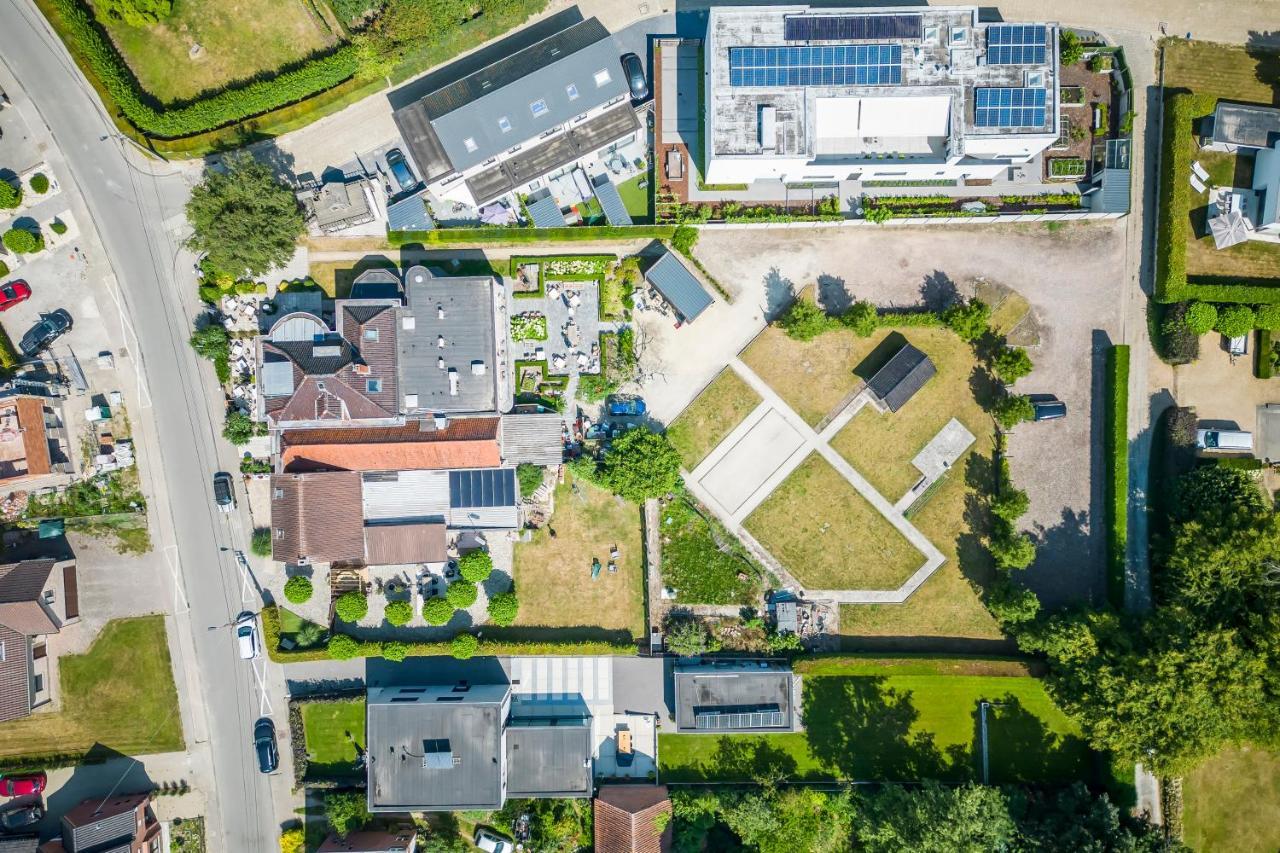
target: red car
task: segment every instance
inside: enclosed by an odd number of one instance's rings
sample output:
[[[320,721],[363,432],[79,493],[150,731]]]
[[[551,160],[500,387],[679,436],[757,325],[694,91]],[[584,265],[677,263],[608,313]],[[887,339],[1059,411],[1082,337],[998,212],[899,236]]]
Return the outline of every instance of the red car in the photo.
[[[0,777],[0,796],[11,797],[40,794],[44,791],[47,780],[46,774],[42,772],[33,774]]]
[[[0,311],[4,311],[28,299],[32,292],[30,287],[24,280],[16,280],[0,286]]]

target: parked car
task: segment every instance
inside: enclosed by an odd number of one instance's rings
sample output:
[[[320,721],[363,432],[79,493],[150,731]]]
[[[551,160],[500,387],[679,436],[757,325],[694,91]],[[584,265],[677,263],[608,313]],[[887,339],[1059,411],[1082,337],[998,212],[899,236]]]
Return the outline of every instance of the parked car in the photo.
[[[0,813],[0,832],[9,833],[23,832],[31,829],[43,819],[46,810],[38,803],[34,803]]]
[[[1252,434],[1246,431],[1232,430],[1198,429],[1196,433],[1196,449],[1209,450],[1242,451],[1249,452],[1253,450]]]
[[[638,103],[643,101],[649,97],[650,92],[643,64],[639,57],[634,53],[627,53],[621,57],[621,62],[633,102]]]
[[[608,402],[608,411],[610,416],[642,416],[648,411],[643,399],[636,397],[611,397]]]
[[[418,182],[409,167],[402,152],[398,149],[391,149],[385,157],[388,168],[394,177],[399,187],[399,192],[409,192],[417,186]]]
[[[1043,421],[1064,418],[1067,413],[1066,405],[1055,396],[1050,394],[1030,395],[1035,421]]]
[[[221,512],[231,512],[235,505],[234,485],[230,474],[226,472],[218,472],[213,475],[213,488],[215,503]]]
[[[515,847],[510,840],[498,835],[487,829],[480,828],[475,831],[474,842],[476,847],[488,853],[510,853]]]
[[[32,292],[30,286],[23,280],[15,280],[0,286],[0,311],[4,311],[28,299]]]
[[[239,654],[242,659],[255,659],[259,654],[260,648],[255,615],[251,613],[245,613],[238,618],[235,624],[237,644]]]
[[[47,782],[46,774],[40,773],[6,776],[0,777],[0,796],[12,797],[42,794]]]
[[[278,766],[278,755],[274,723],[268,718],[262,718],[254,726],[254,748],[261,773],[267,774],[275,771]]]
[[[58,309],[50,313],[41,314],[41,320],[22,337],[20,344],[20,350],[28,359],[47,347],[60,336],[71,329],[73,324],[71,315],[64,309]]]

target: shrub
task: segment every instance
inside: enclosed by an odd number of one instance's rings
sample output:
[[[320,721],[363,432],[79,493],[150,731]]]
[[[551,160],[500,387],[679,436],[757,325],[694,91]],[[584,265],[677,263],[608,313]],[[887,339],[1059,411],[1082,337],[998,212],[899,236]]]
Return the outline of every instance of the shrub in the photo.
[[[1218,312],[1217,322],[1213,328],[1230,339],[1244,335],[1253,330],[1255,321],[1255,317],[1253,309],[1245,305],[1228,305],[1221,308]]]
[[[382,657],[387,660],[395,662],[403,661],[408,655],[409,647],[406,643],[398,641],[389,641],[382,644]]]
[[[469,659],[475,655],[479,647],[479,642],[475,637],[469,634],[459,634],[451,640],[450,648],[452,656],[461,660]]]
[[[490,620],[496,624],[506,626],[513,624],[518,614],[518,598],[514,592],[506,592],[491,597],[488,604],[488,612]]]
[[[101,13],[113,20],[122,22],[134,27],[145,27],[169,16],[172,10],[172,0],[95,0],[94,6]]]
[[[0,261],[0,279],[8,275],[10,271],[9,267],[2,261]]]
[[[330,639],[327,649],[328,656],[335,660],[349,660],[358,656],[360,652],[360,644],[353,638],[344,634],[335,634]]]
[[[371,818],[367,810],[366,799],[364,791],[342,791],[326,793],[324,802],[325,816],[330,828],[338,837],[343,838],[367,825]]]
[[[447,601],[453,608],[461,610],[469,607],[475,603],[478,597],[478,588],[474,582],[462,580],[450,583],[445,597]]]
[[[309,577],[301,576],[295,576],[288,579],[284,587],[284,594],[287,601],[294,604],[303,604],[313,596],[313,584]]]
[[[992,368],[998,378],[1005,384],[1011,384],[1031,373],[1032,363],[1029,355],[1024,349],[1005,346],[999,349],[992,358]]]
[[[21,202],[23,193],[21,188],[17,187],[5,180],[0,179],[0,209],[12,209],[18,207]]]
[[[302,827],[295,827],[283,831],[280,837],[280,853],[303,853],[305,846],[305,837]]]
[[[50,224],[50,228],[55,234],[62,235],[66,233],[68,229],[67,225],[59,219],[54,219]]]
[[[517,467],[517,479],[519,484],[521,497],[527,498],[533,495],[542,484],[544,477],[544,468],[530,463],[520,463]]]
[[[397,627],[405,625],[409,622],[413,615],[413,608],[410,602],[402,600],[395,600],[387,603],[384,613],[387,622],[392,625]]]
[[[1026,492],[1007,483],[1002,486],[998,495],[992,498],[990,505],[992,513],[998,517],[1010,523],[1015,521],[1027,512],[1029,505],[1029,498]]]
[[[249,416],[238,410],[233,410],[228,412],[222,434],[233,445],[240,446],[248,443],[251,438],[257,433],[256,425]]]
[[[449,622],[456,609],[444,598],[436,597],[426,601],[423,607],[423,617],[430,625],[443,625]]]
[[[0,327],[0,369],[8,370],[14,367],[20,363],[21,359],[7,333],[1,325]]]
[[[259,527],[254,529],[251,541],[251,551],[256,555],[264,557],[269,557],[272,553],[272,538],[271,529],[264,527]]]
[[[671,237],[671,243],[672,247],[682,254],[687,256],[691,255],[693,249],[697,242],[699,237],[699,233],[696,227],[685,225],[681,225],[676,227]]]
[[[357,590],[352,590],[340,595],[335,604],[335,611],[339,619],[349,623],[356,623],[368,613],[368,602],[365,594]]]
[[[1191,210],[1190,159],[1193,146],[1193,119],[1212,111],[1215,101],[1211,96],[1180,93],[1166,98],[1164,108],[1158,228],[1156,259],[1156,298],[1164,302],[1180,301],[1191,295],[1186,272],[1186,244],[1184,229]],[[1233,289],[1228,286],[1207,291],[1197,287],[1197,291],[1216,294],[1205,297],[1221,301],[1270,301],[1229,298],[1225,294]],[[1255,292],[1265,288],[1244,288]],[[1280,299],[1280,291],[1274,295]]]
[[[201,357],[209,360],[213,363],[219,382],[225,385],[230,381],[230,338],[226,329],[219,323],[211,323],[192,333],[189,342],[192,347]]]
[[[820,306],[808,299],[801,298],[794,301],[778,319],[777,324],[790,338],[802,341],[808,341],[837,326],[839,322],[825,313]]]
[[[29,179],[29,185],[34,192],[42,195],[48,192],[50,186],[49,179],[42,173],[36,173]]]
[[[1106,511],[1108,570],[1108,596],[1112,605],[1118,608],[1124,605],[1125,572],[1127,541],[1127,503],[1129,482],[1127,421],[1129,364],[1129,349],[1127,345],[1116,345],[1106,352],[1106,401],[1104,432],[1105,439],[1106,479],[1105,483],[1106,499],[1104,505]]]
[[[480,583],[486,580],[493,571],[493,563],[491,555],[487,551],[477,550],[468,553],[459,558],[458,567],[460,575],[464,580],[474,583]]]
[[[1262,330],[1273,331],[1280,330],[1280,305],[1263,305],[1258,307],[1255,312],[1255,328]]]
[[[1077,34],[1073,31],[1063,28],[1059,33],[1059,47],[1060,61],[1063,66],[1073,65],[1083,58],[1084,49]]]
[[[1219,312],[1214,304],[1196,301],[1187,306],[1184,317],[1187,328],[1196,335],[1202,335],[1211,331],[1218,322]]]
[[[1161,359],[1174,365],[1191,363],[1199,357],[1199,335],[1189,328],[1186,318],[1191,303],[1179,302],[1166,307],[1157,333],[1152,334],[1153,345]],[[1160,312],[1160,304],[1154,302],[1148,307],[1150,311]]]
[[[840,323],[860,337],[869,337],[881,324],[881,320],[874,305],[866,301],[856,301],[840,318]]]
[[[705,653],[709,650],[709,635],[702,623],[694,619],[684,619],[668,626],[666,644],[671,651],[682,656],[693,656]]]
[[[890,207],[872,206],[869,205],[864,208],[864,219],[869,222],[880,225],[886,222],[894,216],[894,212]]]
[[[1001,397],[995,404],[992,411],[993,416],[1001,428],[1008,430],[1020,423],[1031,420],[1034,416],[1034,409],[1029,398],[1023,395],[1013,394],[1008,394]]]
[[[37,252],[44,248],[44,241],[42,236],[37,232],[16,228],[11,228],[4,233],[2,240],[5,247],[18,254],[29,254]]]
[[[965,342],[974,343],[988,331],[991,309],[980,300],[974,299],[964,303],[957,303],[947,308],[942,314],[942,322]]]

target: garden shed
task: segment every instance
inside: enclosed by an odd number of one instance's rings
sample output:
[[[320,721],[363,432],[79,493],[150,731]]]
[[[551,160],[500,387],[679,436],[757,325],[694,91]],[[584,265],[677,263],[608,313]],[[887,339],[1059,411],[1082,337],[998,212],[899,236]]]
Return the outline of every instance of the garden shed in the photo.
[[[935,367],[926,354],[909,343],[905,343],[875,374],[868,383],[868,387],[878,403],[892,412],[900,410],[936,372]]]
[[[686,322],[691,322],[712,304],[712,298],[688,269],[673,253],[667,251],[645,274],[646,279]]]

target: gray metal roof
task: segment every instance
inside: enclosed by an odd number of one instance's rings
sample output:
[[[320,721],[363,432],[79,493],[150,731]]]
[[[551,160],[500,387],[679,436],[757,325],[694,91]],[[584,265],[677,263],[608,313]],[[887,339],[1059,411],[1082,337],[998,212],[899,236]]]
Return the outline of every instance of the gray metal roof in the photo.
[[[586,720],[557,720],[555,725],[525,726],[513,720],[506,733],[507,749],[507,795],[512,797],[586,797],[592,794],[592,728]]]
[[[387,210],[388,218],[388,229],[394,231],[431,230],[435,228],[435,224],[426,208],[424,199],[419,195],[414,195],[389,205]]]
[[[646,278],[687,322],[692,321],[713,303],[713,299],[673,252],[666,252],[646,273]]]
[[[424,181],[428,183],[451,173],[454,169],[431,123],[431,118],[423,101],[419,101],[394,111],[393,117],[415,165]]]
[[[323,314],[325,298],[323,292],[318,290],[302,290],[286,289],[278,291],[275,297],[271,300],[275,310],[270,314],[263,312],[259,314],[260,331],[267,333],[277,321],[291,314],[304,313],[320,318]]]
[[[505,463],[510,464],[528,463],[538,465],[553,465],[563,462],[563,448],[562,437],[564,422],[562,416],[557,413],[540,414],[515,414],[502,416],[501,450]]]
[[[937,372],[926,354],[907,342],[876,373],[868,383],[870,389],[891,411],[896,412]]]
[[[795,729],[793,675],[790,669],[775,663],[756,661],[734,662],[710,662],[699,665],[677,667],[675,674],[676,714],[677,730],[683,732],[704,732],[696,724],[697,715],[707,713],[741,713],[746,709],[772,709],[771,713],[780,714],[780,725],[765,726],[768,730],[782,731]],[[731,726],[716,728],[716,732],[759,730],[750,726]]]
[[[565,225],[566,221],[559,207],[548,190],[542,189],[529,196],[526,206],[535,227],[561,227]]]
[[[1280,133],[1280,108],[1248,104],[1238,104],[1219,101],[1215,109],[1213,125],[1213,142],[1256,148],[1268,148]]]
[[[39,845],[39,835],[32,834],[28,835],[0,836],[0,853],[36,853]]]
[[[274,354],[268,353],[264,358],[261,368],[261,381],[263,393],[268,397],[292,395],[295,389],[293,379],[293,368],[291,362]]]
[[[70,826],[64,819],[62,837],[69,853],[79,853],[85,851],[116,850],[122,845],[125,850],[129,849],[128,842],[135,838],[136,828],[135,811],[132,808],[105,816],[98,820]]]
[[[505,685],[473,685],[463,693],[449,686],[372,688],[367,697],[368,799],[370,811],[387,812],[495,809],[503,804],[503,725],[507,711],[509,687]],[[448,767],[424,766],[428,750],[449,754]]]
[[[1129,169],[1104,169],[1099,190],[1089,196],[1091,210],[1096,212],[1115,213],[1128,213],[1130,206],[1130,195],[1131,175]]]
[[[420,102],[443,151],[455,170],[463,171],[617,97],[626,97],[628,90],[618,58],[617,48],[605,27],[592,17],[428,95]],[[535,117],[531,104],[541,101],[546,110]],[[605,70],[609,78],[598,85],[595,74]],[[505,117],[508,130],[504,131],[499,121]],[[571,98],[570,87],[577,93]]]
[[[607,221],[611,225],[632,225],[633,221],[624,204],[616,187],[606,173],[592,177],[592,187],[595,194],[600,203]]]
[[[437,277],[423,266],[414,266],[407,271],[405,278],[407,307],[402,309],[397,334],[398,368],[402,410],[409,416],[422,413],[494,411],[496,405],[495,290],[491,277]],[[457,393],[451,393],[451,371],[456,377]]]

